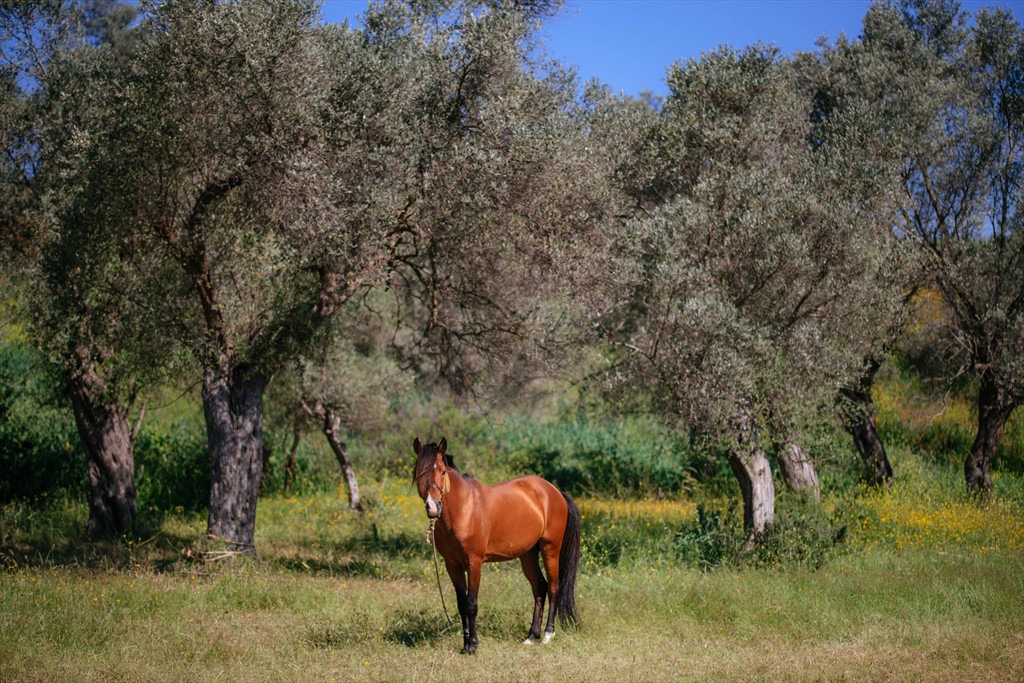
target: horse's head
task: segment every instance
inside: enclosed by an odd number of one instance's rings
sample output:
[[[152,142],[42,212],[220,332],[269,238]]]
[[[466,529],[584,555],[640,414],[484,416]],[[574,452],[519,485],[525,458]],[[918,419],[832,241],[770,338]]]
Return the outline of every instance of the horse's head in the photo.
[[[431,518],[437,518],[441,515],[444,496],[450,488],[450,476],[447,470],[453,465],[450,456],[444,455],[447,447],[446,439],[442,438],[439,444],[431,443],[422,446],[417,437],[413,445],[417,458],[414,470],[414,482],[417,486],[419,495],[424,501],[427,515]]]

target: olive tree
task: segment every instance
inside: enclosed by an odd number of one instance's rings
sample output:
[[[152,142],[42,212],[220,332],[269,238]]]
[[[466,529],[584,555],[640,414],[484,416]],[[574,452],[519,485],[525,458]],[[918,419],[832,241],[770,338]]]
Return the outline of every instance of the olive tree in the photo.
[[[849,179],[857,173],[837,152],[850,136],[834,135],[824,143],[813,134],[811,99],[798,88],[792,65],[770,47],[758,45],[739,51],[726,47],[673,66],[668,73],[669,94],[662,114],[619,174],[625,191],[634,198],[637,216],[616,229],[611,248],[619,270],[620,305],[600,318],[608,340],[617,348],[614,376],[627,386],[649,386],[657,403],[726,451],[743,493],[746,526],[756,535],[773,519],[775,493],[764,445],[772,442],[781,461],[793,453],[786,480],[813,494],[817,479],[799,448],[790,448],[860,364],[859,340],[874,319],[870,311],[895,295],[882,275],[889,243],[861,227],[878,206],[858,195]]]
[[[888,486],[894,474],[875,424],[871,392],[876,373],[903,336],[922,280],[919,254],[902,240],[899,184],[905,146],[910,136],[897,108],[885,99],[899,92],[884,76],[890,69],[867,48],[862,38],[850,41],[842,34],[833,45],[822,39],[816,52],[797,54],[794,60],[799,86],[811,102],[812,142],[832,157],[850,196],[870,210],[862,211],[856,226],[869,238],[882,243],[880,252],[887,256],[874,276],[883,280],[874,286],[888,287],[902,296],[877,299],[867,313],[874,320],[858,329],[862,360],[858,371],[840,390],[835,403],[842,423],[851,436],[864,464],[863,479],[873,486]]]
[[[278,0],[261,3],[141,3],[145,18],[130,77],[114,85],[116,106],[106,120],[109,191],[90,193],[90,205],[103,212],[140,278],[133,295],[149,307],[159,327],[203,367],[203,401],[211,460],[209,531],[238,547],[252,547],[262,456],[263,392],[276,371],[307,348],[351,298],[367,286],[400,287],[398,270],[442,261],[485,226],[493,236],[505,223],[509,238],[556,229],[541,200],[522,217],[509,207],[528,206],[538,187],[547,189],[557,146],[548,143],[550,128],[566,117],[559,77],[545,78],[526,58],[534,25],[521,10],[470,3],[439,5],[432,14],[419,14],[419,5],[391,2],[369,8],[363,31],[319,24],[315,2]],[[452,268],[507,270],[511,248],[501,258],[451,260]]]
[[[4,202],[2,220],[6,263],[26,312],[25,321],[31,341],[62,371],[88,464],[90,511],[87,530],[90,536],[116,535],[132,527],[137,516],[132,446],[146,408],[144,403],[133,428],[128,415],[137,397],[167,366],[167,348],[155,334],[146,311],[131,296],[133,275],[125,266],[123,245],[102,228],[107,218],[82,199],[93,191],[109,191],[111,178],[103,173],[102,155],[89,153],[95,146],[81,135],[104,137],[102,121],[110,106],[109,84],[122,77],[127,52],[117,53],[108,40],[90,34],[89,20],[102,21],[124,41],[129,41],[135,8],[114,3],[91,7],[85,16],[73,2],[19,2],[0,5],[5,87],[0,113],[0,134],[3,146]]]
[[[990,467],[1007,420],[1024,398],[1024,246],[1019,209],[1022,195],[1022,151],[1024,147],[1024,36],[1019,23],[1003,10],[979,10],[971,27],[958,2],[923,0],[896,4],[875,2],[865,19],[862,53],[872,60],[872,68],[865,70],[858,95],[892,111],[894,126],[902,129],[901,229],[904,239],[918,249],[924,270],[920,283],[942,294],[948,311],[932,353],[945,360],[949,376],[968,375],[978,384],[978,432],[964,463],[965,484],[976,494],[991,491]]]

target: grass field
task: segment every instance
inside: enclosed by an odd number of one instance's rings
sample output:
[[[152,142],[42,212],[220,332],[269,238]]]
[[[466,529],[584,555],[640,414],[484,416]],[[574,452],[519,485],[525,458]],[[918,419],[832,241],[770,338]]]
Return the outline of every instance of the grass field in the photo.
[[[1006,494],[982,509],[940,486],[943,473],[913,472],[913,460],[903,459],[899,471],[911,471],[886,493],[865,492],[824,505],[842,509],[849,528],[847,542],[817,569],[803,564],[769,568],[737,564],[704,572],[675,550],[680,526],[694,519],[692,502],[580,500],[584,526],[584,561],[577,592],[583,623],[546,646],[522,646],[530,616],[530,590],[516,563],[486,566],[480,597],[480,647],[476,657],[460,656],[461,634],[446,624],[436,587],[421,502],[407,482],[391,479],[364,487],[374,507],[362,516],[342,510],[343,491],[292,498],[272,496],[260,501],[257,535],[259,560],[195,561],[185,559],[181,550],[203,551],[204,517],[198,513],[146,510],[147,537],[93,545],[77,536],[88,514],[83,504],[61,499],[16,503],[3,507],[0,546],[6,568],[0,581],[0,681],[519,681],[523,680],[936,681],[1023,681],[1024,675],[1024,516],[1017,496]],[[443,580],[448,608],[456,620],[452,587]],[[1011,494],[1021,482],[1012,478],[1001,483]]]

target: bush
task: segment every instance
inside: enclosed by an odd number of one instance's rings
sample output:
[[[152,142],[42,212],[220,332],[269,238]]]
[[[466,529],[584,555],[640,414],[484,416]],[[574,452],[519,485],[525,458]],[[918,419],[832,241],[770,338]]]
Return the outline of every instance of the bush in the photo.
[[[841,551],[845,543],[847,528],[837,519],[830,519],[820,504],[812,499],[798,494],[789,493],[776,497],[776,508],[773,522],[767,526],[764,532],[755,538],[752,546],[743,558],[746,562],[769,567],[784,567],[797,565],[817,569],[825,564]]]
[[[676,534],[673,545],[676,552],[682,562],[698,566],[704,573],[714,568],[735,563],[739,555],[746,538],[742,524],[742,514],[737,512],[739,503],[733,497],[724,508],[716,502],[709,505],[701,502],[697,507],[697,515],[695,521],[682,524]]]
[[[63,489],[72,495],[82,495],[87,489],[87,466],[72,413],[64,400],[64,386],[61,379],[34,350],[16,345],[2,345],[0,349],[0,501],[5,503],[18,498],[35,498],[47,492]]]
[[[693,486],[694,481],[688,444],[672,435],[660,423],[649,419],[627,418],[615,422],[601,423],[588,419],[581,419],[542,423],[520,420],[505,426],[502,450],[509,452],[509,463],[516,472],[536,474],[550,481],[560,488],[576,495],[608,495],[618,497],[641,495],[655,498],[674,495]]]
[[[511,470],[499,453],[503,451],[500,434],[504,434],[503,428],[490,422],[487,417],[460,409],[451,399],[431,399],[423,396],[413,396],[399,406],[389,418],[389,429],[368,433],[353,440],[350,451],[354,456],[354,464],[379,479],[385,475],[411,479],[415,457],[412,446],[414,438],[419,438],[423,444],[437,442],[443,437],[448,441],[448,454],[453,457],[456,465],[463,473],[471,474],[491,485],[511,477]]]
[[[1024,409],[1018,408],[1010,417],[999,445],[993,467],[999,471],[1020,475],[1024,475]]]
[[[206,508],[209,500],[210,478],[210,464],[205,427],[200,418],[164,425],[153,423],[144,426],[136,438],[134,453],[136,478],[137,500],[140,510],[150,507],[169,511],[179,508],[196,511]]]
[[[749,548],[745,547],[749,536],[743,528],[742,510],[737,499],[733,497],[724,507],[717,502],[698,504],[696,519],[682,524],[676,533],[673,545],[676,554],[682,562],[696,566],[706,572],[717,567],[745,565],[783,569],[794,565],[818,569],[840,552],[845,542],[846,527],[829,518],[820,504],[808,497],[787,493],[776,498],[774,521],[767,526],[762,534],[755,536]]]

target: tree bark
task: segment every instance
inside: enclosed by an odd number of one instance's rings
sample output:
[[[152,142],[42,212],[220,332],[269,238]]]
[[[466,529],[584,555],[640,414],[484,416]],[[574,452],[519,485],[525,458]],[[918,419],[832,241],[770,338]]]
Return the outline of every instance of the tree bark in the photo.
[[[752,416],[745,414],[740,414],[732,419],[729,426],[731,430],[734,443],[729,452],[730,465],[740,485],[744,504],[744,526],[751,535],[747,543],[748,549],[756,537],[764,532],[765,526],[773,521],[775,492],[768,460],[760,442],[757,426]]]
[[[990,475],[990,466],[995,456],[999,441],[1009,417],[1016,406],[1015,402],[1004,396],[996,382],[988,377],[983,377],[978,396],[978,429],[976,438],[964,463],[964,471],[967,488],[975,495],[986,496],[992,491],[992,483]]]
[[[350,499],[350,509],[355,510],[360,509],[361,502],[357,480],[349,458],[348,459],[346,444],[338,440],[338,434],[341,428],[341,418],[335,414],[331,407],[324,407],[324,424],[323,431],[338,461],[346,480]]]
[[[845,403],[840,406],[840,412],[845,428],[852,437],[864,464],[864,480],[870,485],[877,487],[887,487],[892,484],[893,472],[882,441],[876,429],[871,393],[874,377],[881,365],[876,359],[870,359],[863,374],[854,386],[842,388],[839,399]]]
[[[796,442],[775,444],[776,455],[783,478],[790,489],[812,496],[816,500],[820,500],[820,486],[818,476],[812,462],[802,447]]]
[[[297,452],[301,439],[303,422],[300,414],[297,414],[294,421],[293,430],[294,439],[289,454],[285,470],[285,494],[290,496],[294,482]]]
[[[259,495],[263,495],[265,492],[266,482],[270,469],[270,458],[272,454],[272,448],[264,441],[262,448],[262,458],[261,471],[258,489]]]
[[[87,459],[89,478],[89,519],[87,525],[87,535],[91,538],[116,536],[133,528],[137,518],[136,490],[135,485],[132,434],[128,421],[128,408],[116,402],[107,402],[98,397],[102,395],[103,382],[90,372],[68,372],[67,383],[77,426]]]
[[[262,465],[262,424],[263,410],[262,397],[266,382],[261,375],[248,375],[246,365],[209,367],[204,371],[203,400],[211,462],[211,482],[208,525],[208,532],[232,544],[239,550],[253,550],[257,498]]]

